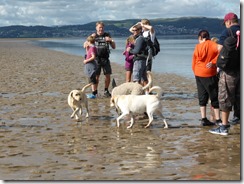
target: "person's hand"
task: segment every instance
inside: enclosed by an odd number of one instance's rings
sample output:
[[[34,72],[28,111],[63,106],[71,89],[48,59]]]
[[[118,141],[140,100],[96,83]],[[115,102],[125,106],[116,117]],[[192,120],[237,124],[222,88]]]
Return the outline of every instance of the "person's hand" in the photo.
[[[214,64],[212,62],[208,62],[210,63],[207,63],[206,67],[209,68],[213,67]]]

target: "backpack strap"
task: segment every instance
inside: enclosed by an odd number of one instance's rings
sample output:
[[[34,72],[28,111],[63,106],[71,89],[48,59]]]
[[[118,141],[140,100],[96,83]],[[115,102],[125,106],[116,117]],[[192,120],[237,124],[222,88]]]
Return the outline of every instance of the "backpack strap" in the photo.
[[[236,35],[235,33],[236,37],[234,35],[231,29],[229,28],[228,27],[229,36],[233,37],[233,38],[237,39],[236,49],[237,48],[239,47],[240,39],[240,30],[236,31]]]
[[[240,47],[239,46],[240,40],[240,30],[238,30],[237,32],[236,30],[237,40],[237,44],[236,48]]]

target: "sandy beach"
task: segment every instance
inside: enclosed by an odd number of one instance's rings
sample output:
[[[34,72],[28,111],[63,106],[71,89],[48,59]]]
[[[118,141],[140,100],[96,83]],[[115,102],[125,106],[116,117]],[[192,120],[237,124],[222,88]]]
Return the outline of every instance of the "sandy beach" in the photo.
[[[156,117],[150,128],[144,129],[148,119],[138,119],[132,129],[126,129],[127,124],[125,120],[118,129],[116,125],[116,119],[117,115],[115,109],[110,107],[109,98],[103,98],[104,76],[100,78],[99,91],[99,99],[89,99],[90,119],[85,119],[84,113],[82,121],[78,123],[70,117],[72,111],[67,103],[67,97],[71,90],[83,87],[87,83],[83,71],[83,63],[81,57],[48,50],[28,44],[26,40],[0,40],[1,88],[0,93],[0,161],[0,180],[240,180],[240,125],[231,126],[229,136],[219,136],[208,133],[209,127],[200,127],[200,115],[196,93],[195,81],[171,74],[158,74],[153,72],[153,84],[161,86],[164,92],[162,97],[163,113],[169,124],[169,129],[163,129],[164,125],[161,119]],[[125,72],[123,66],[112,63],[113,77],[118,85],[125,81]],[[88,88],[87,93],[92,92]]]

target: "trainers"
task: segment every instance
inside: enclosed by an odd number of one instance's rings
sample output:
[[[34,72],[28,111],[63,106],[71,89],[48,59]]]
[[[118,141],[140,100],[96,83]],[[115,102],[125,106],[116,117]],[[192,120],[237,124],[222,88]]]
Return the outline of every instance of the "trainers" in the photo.
[[[213,126],[216,124],[212,122],[211,122],[206,118],[202,118],[201,123],[202,126]]]
[[[109,91],[105,91],[104,94],[105,97],[111,97],[111,95]]]
[[[92,94],[87,94],[87,98],[90,99],[95,99],[96,97],[96,95]]]
[[[234,116],[232,120],[229,121],[231,125],[241,124],[240,123],[240,118],[239,118],[235,116]]]
[[[209,130],[210,133],[215,134],[224,135],[228,135],[228,128],[224,126],[218,126],[220,127]]]
[[[219,120],[216,120],[215,124],[219,126],[223,125],[222,124],[222,120],[221,119],[217,119]]]
[[[219,126],[223,126],[222,120],[220,119],[218,120],[216,120],[215,124]],[[228,129],[230,126],[229,122],[227,125],[225,125]]]

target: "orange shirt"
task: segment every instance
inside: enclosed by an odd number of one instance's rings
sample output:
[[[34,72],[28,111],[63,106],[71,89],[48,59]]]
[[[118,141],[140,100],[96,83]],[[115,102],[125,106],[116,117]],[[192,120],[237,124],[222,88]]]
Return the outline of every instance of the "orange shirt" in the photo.
[[[195,76],[204,77],[211,77],[217,74],[217,69],[216,65],[217,59],[219,52],[218,53],[217,43],[214,42],[210,40],[206,40],[205,42],[200,43],[196,45],[193,55],[192,62],[192,69],[194,73]],[[208,62],[212,62],[214,64],[211,68],[207,68],[206,66]]]

